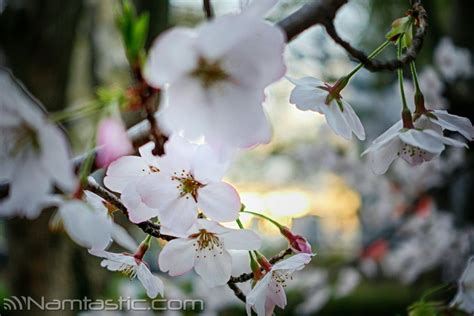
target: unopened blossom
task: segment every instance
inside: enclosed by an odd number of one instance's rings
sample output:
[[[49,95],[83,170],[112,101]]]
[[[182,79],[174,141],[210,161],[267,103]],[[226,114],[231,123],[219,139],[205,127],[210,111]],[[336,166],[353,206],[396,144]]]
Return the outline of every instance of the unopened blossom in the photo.
[[[456,47],[450,38],[444,38],[441,39],[434,52],[434,60],[435,64],[440,71],[442,75],[447,81],[451,81],[457,78],[468,77],[472,75],[473,71],[473,65],[471,59],[471,55],[468,49]]]
[[[287,239],[290,247],[295,253],[305,253],[312,254],[312,249],[310,244],[309,243],[303,236],[292,233],[287,227],[281,227],[280,230],[281,234]]]
[[[255,232],[245,229],[232,229],[222,226],[216,222],[203,219],[199,219],[196,223],[186,234],[182,234],[180,238],[174,239],[168,242],[159,255],[159,265],[162,271],[167,272],[172,276],[181,275],[194,268],[197,274],[199,274],[208,286],[212,287],[226,284],[231,275],[232,269],[232,257],[228,249],[239,250],[255,250],[259,248],[261,244],[261,239]]]
[[[160,172],[151,174],[143,178],[135,185],[141,201],[150,208],[158,210],[158,216],[161,223],[177,232],[184,233],[196,222],[198,211],[202,211],[208,218],[221,222],[227,222],[236,220],[241,206],[240,198],[236,190],[229,184],[221,180],[228,166],[228,161],[222,161],[219,155],[207,145],[195,145],[186,141],[182,137],[174,135],[165,145],[165,154],[159,158]],[[145,215],[140,220],[148,219]],[[131,209],[130,214],[135,210]]]
[[[284,288],[286,287],[287,281],[292,279],[292,276],[295,271],[303,269],[311,260],[312,254],[300,253],[289,258],[274,264],[271,268],[247,295],[246,304],[247,314],[250,316],[252,308],[259,316],[271,315],[276,305],[277,306],[284,309],[287,303],[287,300]]]
[[[468,147],[465,143],[443,136],[441,131],[430,128],[404,128],[402,121],[399,121],[373,141],[371,145],[362,155],[369,154],[370,164],[373,171],[378,174],[382,174],[386,172],[393,161],[399,157],[403,159],[411,165],[418,165],[426,161],[429,161],[438,156],[445,149],[445,145],[449,145],[459,147]]]
[[[128,234],[123,227],[115,223],[110,216],[104,200],[92,192],[85,191],[86,201],[75,199],[63,201],[59,206],[59,215],[62,221],[64,228],[73,241],[82,246],[89,249],[102,250],[108,247],[113,240],[127,250],[133,249],[137,246],[134,241]]]
[[[18,86],[6,72],[0,72],[0,114],[0,182],[9,182],[9,196],[0,203],[0,216],[7,216],[20,215],[31,219],[37,217],[44,206],[50,205],[51,194],[54,186],[56,186],[65,192],[70,192],[74,189],[76,182],[70,158],[68,144],[64,133],[56,126],[49,122],[40,107],[22,90]]]
[[[352,139],[353,132],[360,140],[365,140],[365,132],[360,120],[349,103],[344,100],[340,94],[341,90],[348,83],[343,80],[338,81],[333,87],[313,77],[305,77],[300,79],[292,79],[288,78],[295,86],[290,95],[290,103],[295,104],[298,109],[305,111],[314,111],[324,115],[329,126],[336,134],[349,140]]]
[[[265,98],[264,89],[284,75],[286,69],[284,63],[283,56],[285,37],[281,29],[263,20],[260,16],[269,6],[251,6],[246,13],[218,17],[195,28],[176,27],[160,35],[151,48],[145,71],[145,78],[152,87],[167,88],[165,102],[159,116],[160,123],[172,132],[183,132],[186,137],[194,138],[204,136],[207,142],[222,146],[250,147],[257,144],[270,142],[271,129],[262,105]]]
[[[474,312],[474,256],[469,258],[467,265],[461,277],[458,282],[458,290],[456,295],[450,305],[466,312],[466,313],[473,314]]]
[[[129,154],[133,152],[133,147],[122,122],[119,120],[111,118],[106,118],[99,123],[97,141],[99,148],[96,160],[99,167],[106,167],[111,163],[121,157]]]
[[[142,259],[141,257],[128,254],[123,254],[113,253],[101,250],[90,250],[89,253],[93,255],[105,259],[101,262],[101,266],[106,268],[111,271],[118,271],[129,277],[131,279],[137,277],[145,289],[147,294],[151,298],[155,298],[159,294],[163,297],[164,287],[163,282],[156,275],[152,274],[147,265]]]

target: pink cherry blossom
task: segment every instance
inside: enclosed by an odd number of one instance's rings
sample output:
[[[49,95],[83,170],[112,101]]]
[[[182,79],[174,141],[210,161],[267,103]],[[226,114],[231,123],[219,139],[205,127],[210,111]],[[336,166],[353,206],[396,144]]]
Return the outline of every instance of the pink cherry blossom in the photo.
[[[111,118],[106,118],[99,123],[97,141],[99,148],[96,161],[99,167],[107,167],[112,162],[123,156],[124,156],[133,152],[133,147],[127,134],[125,127],[121,121]]]

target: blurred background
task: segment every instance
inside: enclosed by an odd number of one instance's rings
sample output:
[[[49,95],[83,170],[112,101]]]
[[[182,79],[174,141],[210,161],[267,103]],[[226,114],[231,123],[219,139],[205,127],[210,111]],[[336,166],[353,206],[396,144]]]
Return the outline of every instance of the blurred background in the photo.
[[[309,267],[296,274],[287,291],[289,304],[285,311],[277,310],[278,315],[407,315],[407,308],[436,286],[457,282],[469,256],[474,254],[473,204],[474,188],[474,155],[472,150],[448,149],[441,158],[414,168],[398,160],[385,176],[375,176],[360,154],[373,139],[399,119],[400,106],[395,72],[371,73],[362,69],[342,94],[351,103],[363,121],[368,139],[363,143],[346,141],[331,132],[320,114],[299,111],[288,102],[292,85],[284,79],[269,88],[265,107],[273,125],[274,135],[271,144],[240,154],[227,179],[236,186],[247,208],[271,216],[307,238],[318,255]],[[0,64],[9,67],[17,77],[51,112],[91,102],[100,87],[123,89],[132,81],[115,20],[120,4],[115,0],[0,0]],[[116,298],[120,296],[145,297],[140,285],[122,276],[101,269],[98,258],[89,256],[85,250],[75,245],[59,230],[50,230],[52,211],[47,211],[37,220],[10,219],[0,221],[0,297],[25,296],[53,298]],[[474,79],[471,53],[474,49],[473,20],[474,2],[470,0],[424,0],[424,5],[429,15],[429,28],[422,52],[417,59],[421,85],[428,107],[442,109],[474,119]],[[347,73],[356,65],[327,35],[321,26],[308,30],[288,45],[285,53],[289,77],[313,76],[330,82]],[[403,15],[409,7],[408,1],[352,0],[338,12],[336,26],[342,37],[368,53],[382,43],[392,20]],[[201,298],[205,300],[204,315],[236,315],[244,313],[244,307],[227,288],[208,290],[192,272],[172,280],[164,275],[166,298]],[[150,12],[148,47],[160,32],[175,25],[195,26],[204,20],[201,0],[135,0],[138,12]],[[287,246],[277,229],[254,217],[243,216],[244,225],[258,229],[265,240],[264,254],[271,256]],[[71,122],[66,126],[76,154],[82,151],[90,133],[91,121],[86,118]],[[279,5],[271,11],[270,20],[277,21],[299,8],[305,1],[280,0]],[[239,11],[239,0],[213,0],[216,15]],[[440,301],[449,301],[455,293],[455,287],[448,287],[429,298]],[[154,315],[148,312],[82,312],[81,315]],[[248,270],[245,254],[236,254],[236,275]],[[122,116],[130,127],[142,119],[139,113],[127,112]],[[158,242],[149,254],[148,262],[157,273]],[[139,240],[143,237],[141,231],[116,217]],[[380,58],[392,58],[395,50],[391,48]],[[406,83],[409,97],[414,93],[408,76]],[[61,311],[59,315],[77,315],[79,311]],[[30,315],[46,315],[59,313],[36,311]],[[168,316],[192,313],[167,311]],[[11,311],[1,311],[1,315],[10,315]]]

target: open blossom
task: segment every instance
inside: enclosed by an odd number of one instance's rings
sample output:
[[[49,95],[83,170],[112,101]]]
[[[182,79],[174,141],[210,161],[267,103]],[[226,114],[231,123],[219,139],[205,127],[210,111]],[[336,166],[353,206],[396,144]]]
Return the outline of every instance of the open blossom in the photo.
[[[284,309],[287,303],[287,300],[284,288],[286,287],[286,282],[293,277],[292,276],[295,271],[303,269],[311,260],[312,254],[300,253],[275,264],[271,268],[265,275],[248,294],[246,300],[246,304],[247,314],[250,316],[252,308],[256,312],[258,316],[272,315],[275,305],[283,309]]]
[[[237,219],[241,205],[238,193],[231,185],[221,180],[228,166],[227,161],[221,161],[220,157],[208,145],[196,145],[188,142],[181,137],[176,135],[171,137],[165,145],[165,154],[159,158],[159,164],[160,172],[150,174],[142,178],[136,185],[136,189],[141,201],[151,208],[156,210],[160,221],[163,225],[177,232],[182,233],[186,232],[197,220],[198,210],[202,212],[211,219],[221,222],[229,222]],[[142,221],[149,219],[151,214],[144,214],[137,220]],[[135,209],[130,209],[129,212],[132,217]]]
[[[158,277],[151,273],[145,262],[140,258],[134,255],[113,253],[101,250],[89,250],[89,253],[93,255],[105,259],[101,262],[101,266],[106,268],[111,271],[117,271],[121,272],[132,279],[136,277],[142,284],[150,298],[155,298],[159,294],[163,297],[164,287],[163,282]]]
[[[298,109],[305,111],[314,111],[324,115],[329,126],[336,134],[350,140],[353,133],[361,140],[365,140],[365,132],[360,120],[349,103],[347,103],[340,95],[341,83],[337,82],[333,87],[313,77],[305,77],[300,79],[289,79],[295,86],[291,93],[290,99],[290,103],[295,104]]]
[[[108,247],[113,240],[127,250],[132,250],[136,247],[136,243],[128,234],[124,228],[114,222],[110,216],[107,208],[101,198],[92,192],[85,191],[86,201],[76,200],[78,199],[63,201],[59,207],[59,214],[63,224],[64,228],[73,241],[80,245],[89,249],[102,250]]]
[[[127,155],[133,152],[133,147],[128,136],[125,128],[122,122],[119,120],[111,118],[106,118],[99,123],[97,141],[99,148],[96,161],[100,167],[107,167],[112,162],[123,156]]]
[[[449,145],[459,147],[467,147],[466,144],[444,136],[441,131],[430,128],[423,128],[420,126],[417,128],[403,128],[403,121],[399,121],[372,142],[371,146],[361,155],[369,154],[372,170],[378,174],[382,174],[386,172],[393,161],[399,157],[403,159],[411,165],[418,165],[426,161],[429,161],[438,156],[445,149],[445,145]]]
[[[36,218],[44,206],[50,205],[51,192],[54,185],[66,192],[72,191],[76,183],[72,164],[70,160],[68,145],[65,135],[58,127],[48,122],[44,114],[40,109],[12,80],[8,74],[0,72],[0,88],[1,92],[0,101],[0,181],[6,181],[10,184],[8,197],[0,203],[0,215],[5,216],[21,215],[30,218]]]
[[[474,313],[474,256],[470,257],[467,265],[458,283],[458,291],[455,297],[451,303],[451,306],[455,307],[464,311],[467,313],[472,314]]]
[[[259,236],[251,230],[243,229],[230,229],[220,225],[215,222],[203,219],[199,219],[196,223],[186,234],[182,234],[180,238],[175,239],[168,242],[159,255],[159,264],[162,271],[166,272],[168,271],[171,276],[175,276],[183,274],[194,268],[197,274],[201,276],[208,286],[212,287],[226,284],[231,275],[232,269],[232,258],[229,249],[240,250],[255,250],[259,248],[261,244],[261,240]]]
[[[283,56],[285,38],[283,32],[278,28],[263,20],[259,15],[269,7],[264,0],[265,6],[251,5],[248,13],[220,16],[193,29],[178,26],[164,33],[156,41],[151,49],[145,70],[145,77],[149,84],[155,87],[166,87],[167,102],[159,116],[162,125],[173,132],[183,131],[186,137],[195,138],[204,135],[207,142],[219,145],[246,147],[269,142],[271,135],[271,129],[262,105],[265,97],[264,92],[265,87],[282,77],[285,71]]]

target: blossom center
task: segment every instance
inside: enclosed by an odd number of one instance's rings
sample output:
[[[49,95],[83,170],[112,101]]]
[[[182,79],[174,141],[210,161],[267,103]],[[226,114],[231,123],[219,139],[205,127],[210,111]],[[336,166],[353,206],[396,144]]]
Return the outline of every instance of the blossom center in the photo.
[[[214,233],[209,232],[204,229],[200,229],[198,233],[191,235],[191,237],[196,239],[196,241],[193,245],[195,246],[196,251],[208,250],[210,251],[214,249],[214,248],[218,248],[219,250],[219,254],[222,254],[223,244],[220,240],[218,236]],[[204,258],[206,257],[204,254]],[[215,253],[214,256],[216,256]]]
[[[195,70],[191,72],[192,76],[200,80],[202,84],[206,89],[221,81],[228,80],[229,76],[223,69],[220,64],[219,61],[215,61],[211,62],[203,58],[200,58],[197,66]]]
[[[124,275],[130,278],[131,279],[135,278],[136,276],[137,271],[136,266],[129,265],[127,264],[123,264],[118,270]]]
[[[175,171],[171,179],[178,182],[177,188],[180,192],[181,197],[185,197],[189,200],[189,195],[197,202],[199,188],[203,187],[204,185],[197,181],[192,174],[184,170],[179,174]]]
[[[403,157],[418,158],[423,158],[427,153],[426,151],[419,148],[405,143],[402,147],[398,153],[398,155],[400,155]]]

